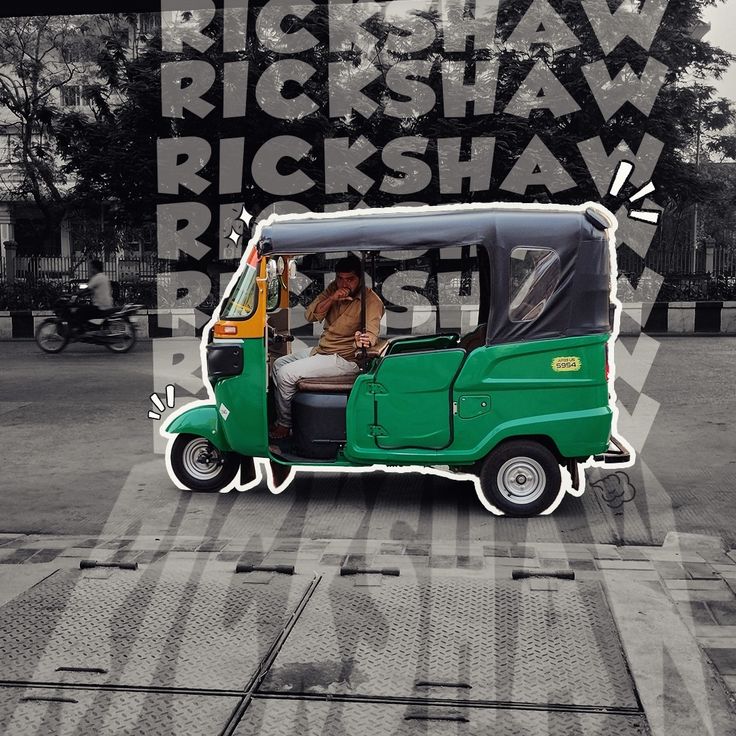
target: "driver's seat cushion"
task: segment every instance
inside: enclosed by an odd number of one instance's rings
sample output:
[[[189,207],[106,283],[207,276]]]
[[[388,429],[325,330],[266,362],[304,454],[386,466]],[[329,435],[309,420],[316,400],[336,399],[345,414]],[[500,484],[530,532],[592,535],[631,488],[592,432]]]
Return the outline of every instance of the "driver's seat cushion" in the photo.
[[[349,393],[352,389],[354,382],[360,373],[334,376],[303,378],[297,382],[297,391],[303,391],[329,393]]]

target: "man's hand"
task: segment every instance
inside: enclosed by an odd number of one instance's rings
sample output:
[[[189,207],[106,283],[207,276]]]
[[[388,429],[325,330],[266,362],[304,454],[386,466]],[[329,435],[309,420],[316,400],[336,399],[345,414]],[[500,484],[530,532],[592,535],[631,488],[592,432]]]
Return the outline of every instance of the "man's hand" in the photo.
[[[371,347],[371,337],[369,333],[362,333],[356,330],[354,337],[356,346],[359,348],[364,347],[368,348]]]
[[[352,301],[351,293],[349,289],[345,288],[340,288],[335,291],[331,296],[332,302],[348,301]]]

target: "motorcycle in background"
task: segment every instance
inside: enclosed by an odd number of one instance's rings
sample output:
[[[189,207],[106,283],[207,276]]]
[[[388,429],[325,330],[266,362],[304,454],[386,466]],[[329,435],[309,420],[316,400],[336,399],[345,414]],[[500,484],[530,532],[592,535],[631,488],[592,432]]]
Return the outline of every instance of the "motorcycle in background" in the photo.
[[[78,323],[74,318],[75,311],[84,303],[90,303],[84,286],[76,293],[65,293],[53,306],[55,316],[41,322],[35,332],[35,339],[39,347],[46,353],[59,353],[71,342],[82,342],[103,345],[114,353],[125,353],[131,350],[136,342],[136,333],[135,326],[130,317],[136,314],[143,306],[138,304],[126,304],[120,307],[113,307],[103,316],[95,318],[94,322]]]

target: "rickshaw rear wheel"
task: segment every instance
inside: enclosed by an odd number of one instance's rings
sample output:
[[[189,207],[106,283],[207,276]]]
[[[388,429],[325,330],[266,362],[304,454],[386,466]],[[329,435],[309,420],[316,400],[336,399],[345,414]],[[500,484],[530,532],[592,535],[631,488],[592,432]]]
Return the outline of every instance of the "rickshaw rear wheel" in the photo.
[[[238,454],[221,451],[205,438],[191,434],[179,434],[172,444],[170,457],[172,469],[178,480],[190,490],[206,492],[218,492],[228,485],[234,478],[240,466]]]
[[[480,479],[481,491],[488,502],[506,514],[513,516],[533,516],[546,510],[555,500],[561,487],[561,473],[557,458],[549,449],[540,443],[532,440],[511,440],[500,445],[489,454],[481,466]]]

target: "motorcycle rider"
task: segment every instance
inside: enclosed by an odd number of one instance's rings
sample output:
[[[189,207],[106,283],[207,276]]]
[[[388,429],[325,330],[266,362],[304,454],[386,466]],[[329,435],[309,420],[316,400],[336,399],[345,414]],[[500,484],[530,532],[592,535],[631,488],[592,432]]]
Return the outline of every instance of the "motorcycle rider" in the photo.
[[[92,304],[79,306],[75,313],[75,321],[78,327],[82,327],[90,320],[105,317],[113,307],[112,289],[110,280],[103,270],[103,263],[99,260],[90,260],[90,270],[91,274],[87,286],[92,292]]]

